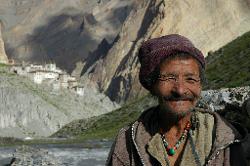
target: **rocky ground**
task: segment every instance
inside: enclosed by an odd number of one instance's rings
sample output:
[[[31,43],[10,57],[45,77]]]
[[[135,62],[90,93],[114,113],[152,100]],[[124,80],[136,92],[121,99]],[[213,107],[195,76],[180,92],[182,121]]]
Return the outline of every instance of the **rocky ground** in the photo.
[[[56,166],[91,166],[104,165],[106,159],[108,155],[109,150],[111,146],[112,142],[108,141],[93,140],[75,144],[64,144],[54,145],[50,144],[42,145],[23,146],[9,147],[0,147],[0,165],[25,166],[49,166],[47,165]]]
[[[37,166],[44,165],[50,165],[57,166],[61,165],[61,162],[54,156],[50,154],[48,154],[48,151],[38,148],[34,148],[27,146],[21,146],[16,149],[14,154],[10,165],[12,166],[29,165]]]

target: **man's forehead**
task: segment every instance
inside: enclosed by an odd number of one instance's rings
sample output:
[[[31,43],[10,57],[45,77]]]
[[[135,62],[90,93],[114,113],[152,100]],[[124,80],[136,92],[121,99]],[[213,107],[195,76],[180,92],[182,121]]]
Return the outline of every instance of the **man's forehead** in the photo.
[[[176,56],[176,57],[164,59],[159,65],[161,66],[159,67],[168,65],[169,67],[177,65],[182,65],[180,66],[185,65],[183,66],[187,65],[190,65],[199,67],[199,63],[195,58],[187,56],[188,57],[184,57]]]
[[[162,60],[161,59],[161,63],[159,64],[166,63],[172,61],[183,61],[183,62],[187,61],[191,59],[198,63],[199,63],[197,59],[192,56],[192,55],[184,53],[179,54],[173,55],[169,57]]]
[[[199,66],[197,61],[192,58],[193,59],[173,59],[169,61],[166,61],[160,64],[160,73],[166,75],[172,74],[173,75],[179,75],[180,73],[185,76],[188,76],[199,75]]]

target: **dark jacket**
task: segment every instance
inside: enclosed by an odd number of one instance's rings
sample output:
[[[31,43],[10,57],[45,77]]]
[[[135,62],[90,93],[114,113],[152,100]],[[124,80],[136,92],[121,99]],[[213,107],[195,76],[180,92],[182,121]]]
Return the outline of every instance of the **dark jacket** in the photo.
[[[153,165],[163,165],[164,161],[162,161],[158,158],[153,157],[148,151],[148,144],[154,135],[159,131],[159,127],[157,121],[157,116],[155,108],[151,108],[143,113],[137,121],[131,125],[120,130],[116,139],[111,149],[106,165],[113,166],[133,166],[146,165],[144,166]],[[214,137],[210,154],[207,157],[204,165],[213,166],[246,166],[246,161],[244,157],[241,145],[241,142],[246,134],[244,130],[240,128],[241,134],[230,124],[216,113],[208,112],[200,109],[196,111],[205,112],[211,114],[214,118],[214,131],[213,137]]]

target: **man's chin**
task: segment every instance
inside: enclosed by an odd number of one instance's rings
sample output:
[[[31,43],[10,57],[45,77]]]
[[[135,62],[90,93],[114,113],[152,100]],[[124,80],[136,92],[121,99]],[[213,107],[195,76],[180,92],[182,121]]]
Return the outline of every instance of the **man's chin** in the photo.
[[[161,105],[161,110],[162,110],[171,116],[181,117],[185,117],[186,115],[190,114],[191,111],[192,113],[193,107],[179,107],[175,108],[177,107],[162,106]]]

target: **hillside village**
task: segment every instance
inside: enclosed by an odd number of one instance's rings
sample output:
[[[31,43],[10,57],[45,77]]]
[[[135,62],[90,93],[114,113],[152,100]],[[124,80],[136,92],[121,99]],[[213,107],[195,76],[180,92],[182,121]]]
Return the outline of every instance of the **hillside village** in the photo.
[[[13,65],[10,69],[10,71],[17,74],[18,75],[27,77],[37,84],[46,84],[52,86],[53,90],[68,89],[74,92],[80,96],[84,96],[84,87],[80,85],[79,84],[76,78],[76,77],[71,76],[64,71],[60,69],[53,63],[48,63],[50,64],[40,65],[35,64],[23,65],[25,64],[19,65]]]

